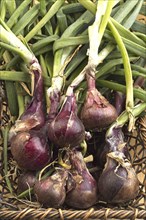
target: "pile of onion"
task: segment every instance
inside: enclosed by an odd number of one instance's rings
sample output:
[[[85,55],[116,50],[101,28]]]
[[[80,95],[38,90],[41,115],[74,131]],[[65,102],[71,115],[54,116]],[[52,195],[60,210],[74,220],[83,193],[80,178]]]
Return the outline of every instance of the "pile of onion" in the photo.
[[[61,98],[61,90],[63,86],[63,77],[62,72],[53,73],[51,86],[48,90],[48,94],[50,101],[50,107],[48,115],[45,110],[44,89],[41,66],[33,53],[12,33],[6,30],[2,27],[2,32],[5,37],[4,42],[11,45],[24,61],[34,79],[33,97],[23,113],[16,121],[9,131],[9,141],[12,155],[18,166],[23,172],[18,179],[18,194],[32,188],[37,201],[43,206],[48,207],[59,208],[65,204],[69,207],[76,209],[86,209],[92,207],[100,200],[109,203],[118,204],[128,202],[133,199],[138,195],[139,187],[139,182],[131,163],[127,158],[127,151],[128,147],[124,141],[124,135],[121,128],[128,120],[127,118],[122,125],[117,117],[123,110],[125,102],[125,97],[119,93],[116,94],[116,108],[104,97],[96,87],[96,69],[100,61],[98,52],[102,37],[100,23],[105,12],[106,15],[106,9],[105,5],[98,18],[100,7],[97,11],[95,22],[89,28],[89,56],[88,63],[83,70],[72,82],[68,87],[66,91],[63,103],[60,108]],[[85,163],[83,154],[79,150],[86,138],[86,130],[93,132],[107,132],[103,140],[99,141],[100,148],[97,154],[92,151],[95,163],[94,166],[100,166],[100,173],[96,180],[93,176]],[[74,90],[86,77],[87,89],[85,100],[79,116],[77,102]],[[37,178],[36,171],[41,173],[42,169],[48,168],[52,159],[52,154],[55,152],[57,167],[54,166],[54,172],[43,178]],[[59,150],[65,149],[65,156],[61,158],[64,163],[59,163]],[[108,4],[109,19],[114,3]],[[142,112],[143,106],[138,112],[136,109],[136,116]],[[96,164],[96,156],[98,155],[98,161]],[[104,20],[105,27],[108,21]],[[87,145],[87,154],[90,151]],[[60,65],[58,68],[60,72]]]

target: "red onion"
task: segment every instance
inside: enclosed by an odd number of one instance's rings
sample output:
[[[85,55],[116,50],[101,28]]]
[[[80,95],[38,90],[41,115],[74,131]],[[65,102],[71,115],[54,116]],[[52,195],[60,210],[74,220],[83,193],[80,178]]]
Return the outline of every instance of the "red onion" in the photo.
[[[36,174],[34,172],[30,172],[28,171],[22,174],[18,177],[18,192],[19,194],[29,189],[30,187],[31,189],[34,185],[36,180]]]
[[[32,170],[39,170],[45,166],[50,160],[51,158],[51,153],[49,148],[48,143],[47,137],[45,133],[42,128],[42,131],[32,131],[34,130],[24,132],[20,132],[15,136],[11,139],[11,152],[19,167],[23,169]]]
[[[81,209],[85,209],[90,207],[94,205],[97,201],[97,184],[95,180],[89,172],[83,159],[81,152],[74,150],[69,153],[69,157],[72,168],[71,168],[70,172],[75,183],[75,187],[74,187],[67,193],[66,200],[65,200],[67,205],[74,208]]]
[[[135,198],[138,194],[139,186],[139,182],[137,178],[136,174],[130,163],[125,157],[123,153],[116,151],[118,152],[112,152],[108,154],[107,155],[107,161],[104,169],[99,179],[98,184],[99,191],[102,199],[107,202],[110,203],[124,203],[129,201]]]
[[[95,82],[95,70],[93,67],[89,66],[86,70],[87,82],[88,86],[88,90],[86,96],[85,102],[81,111],[81,120],[82,120],[84,125],[87,130],[96,130],[105,128],[109,126],[112,122],[116,120],[117,116],[117,113],[115,107],[109,103],[105,97],[101,95],[101,93],[96,89]]]
[[[80,119],[78,118],[77,113],[77,107],[75,97],[72,93],[72,96],[68,96],[66,99],[65,103],[64,103],[62,108],[58,114],[55,118],[48,126],[48,135],[50,140],[57,145],[61,147],[68,147],[68,146],[72,147],[76,146],[82,142],[84,140],[85,136],[85,132],[84,127]]]
[[[36,182],[34,186],[34,192],[38,201],[46,207],[52,207],[57,208],[61,206],[64,203],[66,195],[66,181],[68,177],[68,172],[61,168],[61,169],[56,170],[52,175],[46,178]]]
[[[26,170],[40,170],[50,161],[51,157],[48,141],[46,133],[45,120],[45,112],[43,88],[42,70],[36,58],[32,54],[32,59],[29,64],[30,68],[30,73],[34,75],[34,90],[33,97],[30,103],[27,107],[25,111],[15,123],[10,130],[9,134],[9,138],[11,146],[11,152],[19,167]]]
[[[139,182],[135,172],[130,162],[126,157],[126,149],[127,147],[125,142],[124,144],[124,136],[120,127],[113,127],[110,131],[106,137],[106,143],[108,148],[108,152],[106,156],[106,163],[104,167],[103,171],[99,179],[98,184],[99,192],[101,196],[101,199],[109,203],[122,203],[127,202],[135,198],[138,194],[139,186]]]

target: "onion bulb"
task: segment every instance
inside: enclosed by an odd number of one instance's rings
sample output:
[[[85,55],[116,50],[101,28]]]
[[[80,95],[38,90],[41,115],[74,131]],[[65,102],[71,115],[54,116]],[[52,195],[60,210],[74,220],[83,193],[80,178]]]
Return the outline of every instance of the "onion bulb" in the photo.
[[[118,151],[114,151],[116,152],[111,152],[107,154],[107,159],[104,170],[103,171],[100,177],[98,182],[98,186],[101,197],[101,199],[109,203],[124,203],[129,201],[133,199],[138,195],[139,187],[139,182],[135,172],[131,165],[132,164],[128,161],[123,153]]]
[[[81,152],[74,150],[69,153],[70,162],[72,167],[70,171],[73,180],[75,184],[75,187],[74,187],[67,193],[66,200],[65,200],[67,205],[74,208],[81,209],[85,209],[90,207],[94,205],[97,201],[97,184],[95,180],[89,172],[83,159]]]
[[[50,149],[48,145],[48,141],[46,136],[42,128],[42,132],[38,131],[34,131],[20,132],[15,136],[11,139],[11,152],[19,167],[26,170],[30,170],[33,171],[42,169],[50,160],[51,158],[51,154]]]
[[[39,180],[35,183],[34,188],[34,193],[39,203],[43,204],[46,207],[52,207],[57,208],[61,206],[64,203],[66,195],[66,190],[65,185],[66,187],[66,182],[68,175],[67,171],[66,171],[63,169],[58,169],[50,176],[44,179]]]
[[[62,108],[58,114],[55,118],[48,126],[48,135],[50,140],[57,145],[61,147],[74,147],[78,145],[84,140],[85,136],[85,130],[83,125],[80,119],[78,118],[77,113],[77,107],[75,97],[74,95],[67,97],[65,102]]]

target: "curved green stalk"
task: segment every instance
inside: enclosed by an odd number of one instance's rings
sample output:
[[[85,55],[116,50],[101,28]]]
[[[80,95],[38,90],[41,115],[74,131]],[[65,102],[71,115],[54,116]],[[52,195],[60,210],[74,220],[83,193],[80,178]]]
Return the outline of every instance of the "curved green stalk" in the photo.
[[[125,39],[129,39],[134,42],[144,47],[145,47],[145,42],[138,37],[124,26],[122,25],[114,19],[112,17],[110,18],[113,24],[116,28],[121,36],[122,37],[127,38]]]
[[[46,0],[41,0],[40,3],[40,12],[43,17],[47,12],[46,5]]]
[[[83,27],[91,22],[93,18],[93,16],[90,12],[86,11],[73,23],[69,26],[68,27],[64,32],[59,40],[63,40],[64,38],[73,37],[77,35]],[[53,76],[56,77],[60,72],[66,61],[66,60],[75,48],[75,46],[74,46],[69,47],[55,51],[54,58],[53,72]],[[85,32],[82,32],[80,36],[82,36],[86,34]],[[53,48],[55,45],[54,43],[54,45]]]
[[[22,93],[22,89],[19,83],[17,82],[15,83],[16,87],[17,96],[19,113],[18,118],[21,116],[25,109],[24,103],[24,99]]]
[[[41,28],[55,15],[58,10],[63,4],[65,0],[57,0],[51,7],[47,13],[39,22],[25,37],[26,41],[28,42]]]
[[[11,183],[8,176],[8,138],[9,126],[8,126],[3,129],[2,130],[4,142],[3,147],[3,158],[4,168],[4,172],[5,176],[4,177],[6,181],[7,186],[11,194],[13,193],[13,189],[12,188]]]
[[[0,26],[0,36],[1,46],[3,46],[8,47],[6,48],[10,50],[14,49],[12,50],[17,53],[23,58],[26,63],[30,65],[33,60],[34,56],[33,55],[19,39],[11,32],[10,32],[7,30],[1,25]]]
[[[11,81],[5,81],[5,88],[7,97],[7,101],[11,115],[12,116],[13,116],[17,117],[18,115],[18,106],[17,97],[15,84],[14,80],[13,82]],[[9,63],[9,62],[11,59],[12,58],[10,53],[7,51],[5,51],[3,55],[3,58],[6,64]]]
[[[12,27],[17,21],[17,20],[22,12],[24,12],[22,11],[26,9],[25,8],[29,5],[32,0],[23,0],[23,1],[17,8],[7,22],[8,27],[11,28],[12,28]]]
[[[26,197],[30,194],[33,193],[33,187],[30,187],[30,188],[21,193],[16,197],[19,199],[21,199]]]
[[[78,36],[65,38],[59,39],[55,41],[53,47],[53,51],[55,52],[60,49],[63,49],[65,47],[74,46],[78,45],[77,46],[81,44],[81,45],[86,44],[87,44],[89,40],[88,39],[88,35],[83,35],[85,36]]]
[[[0,80],[13,81],[20,82],[24,82],[28,83],[29,82],[30,84],[31,80],[30,75],[23,72],[17,71],[0,71]],[[44,85],[48,87],[52,84],[51,83],[50,77],[43,76],[45,77],[43,77],[44,81]]]
[[[112,130],[116,128],[122,127],[124,126],[127,121],[128,123],[129,116],[127,112],[128,111],[124,111],[116,120],[110,127],[107,131],[106,133],[106,137],[110,136],[108,137],[110,137],[112,133]],[[144,110],[145,112],[146,107],[146,103],[142,103],[140,104],[139,104],[134,107],[133,108],[132,112],[134,117],[138,117]]]
[[[114,19],[120,23],[124,20],[127,15],[129,15],[132,10],[133,12],[133,10],[139,1],[140,0],[133,0],[135,1],[127,0],[123,3],[122,3],[119,9],[113,17]]]
[[[35,19],[38,14],[39,10],[39,5],[37,5],[39,4],[35,5],[22,16],[18,21],[12,28],[12,32],[16,34],[16,35],[20,34],[22,30],[24,30],[25,27],[34,19]]]
[[[102,76],[104,75],[110,70],[114,67],[123,63],[123,59],[121,58],[117,58],[119,59],[112,59],[109,61],[105,63],[107,64],[104,64],[104,66],[100,68],[99,69],[96,73],[96,77],[95,75],[96,79],[97,79]],[[130,62],[131,61],[135,61],[138,57],[129,57]]]
[[[103,0],[99,0],[97,4],[97,9],[94,23],[92,24],[94,25],[89,26],[88,30],[89,36],[89,45],[90,43],[89,50],[89,66],[90,64],[90,63],[96,66],[99,64],[98,55],[99,46],[101,42],[101,40],[103,36],[109,18],[114,4],[114,0],[107,1]]]
[[[6,2],[5,1],[1,1],[0,4],[1,11],[0,16],[2,20],[5,20],[6,12]]]
[[[12,1],[6,0],[6,4],[9,14],[12,15],[16,9],[16,4],[15,0],[10,0]]]
[[[86,0],[78,0],[80,3],[81,4],[88,10],[93,14],[96,14],[96,5],[92,2],[89,0],[84,1]]]
[[[108,88],[112,90],[119,91],[123,93],[126,93],[126,86],[124,85],[122,85],[118,83],[113,82],[106,80],[101,80],[97,79],[97,81],[98,85],[104,87]],[[134,94],[134,97],[144,101],[145,103],[146,101],[146,91],[145,91],[141,89],[134,88],[133,90]]]
[[[132,109],[134,105],[133,87],[133,83],[132,74],[130,63],[129,57],[126,49],[121,37],[117,30],[113,24],[111,20],[109,20],[108,25],[117,43],[121,53],[123,59],[123,63],[125,71],[126,90],[126,109],[129,115],[129,130],[133,130],[132,129],[134,126],[134,118],[132,113]]]
[[[31,46],[32,51],[35,53],[37,51],[41,50],[41,48],[45,47],[51,43],[57,40],[59,37],[58,35],[52,35],[47,37],[46,37],[40,40],[39,40]]]
[[[141,76],[146,79],[146,75],[140,72],[133,70],[132,71],[132,75],[135,77]],[[117,75],[124,76],[124,69],[119,69],[117,70],[116,70],[110,74]]]

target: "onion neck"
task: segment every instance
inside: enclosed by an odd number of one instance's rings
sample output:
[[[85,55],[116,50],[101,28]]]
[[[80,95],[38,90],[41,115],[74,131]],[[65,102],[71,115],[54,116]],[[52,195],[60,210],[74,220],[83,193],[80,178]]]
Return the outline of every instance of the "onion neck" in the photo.
[[[95,67],[93,66],[89,66],[86,71],[86,75],[87,83],[88,91],[96,88],[95,75]]]
[[[106,141],[108,148],[109,146],[109,151],[113,152],[117,151],[124,152],[125,143],[124,142],[124,135],[121,128],[114,128],[112,129],[112,133],[111,135],[106,137]]]
[[[76,98],[74,94],[74,87],[71,87],[69,86],[66,93],[66,98],[65,96],[64,102],[62,106],[62,111],[68,111],[72,112],[71,111],[75,112],[77,109]]]
[[[42,103],[43,93],[43,84],[42,71],[40,65],[37,63],[39,62],[32,64],[30,73],[33,74],[34,74],[34,89],[33,96],[37,101],[41,101]]]
[[[75,149],[74,148],[71,152],[70,150],[69,156],[70,162],[71,160],[72,168],[73,170],[77,170],[81,175],[83,171],[87,171],[87,168],[85,163],[81,152]]]

